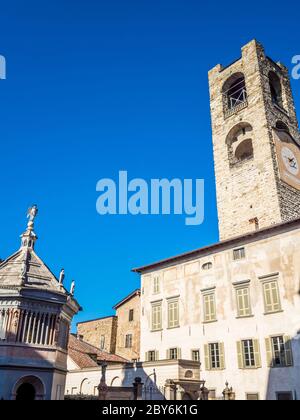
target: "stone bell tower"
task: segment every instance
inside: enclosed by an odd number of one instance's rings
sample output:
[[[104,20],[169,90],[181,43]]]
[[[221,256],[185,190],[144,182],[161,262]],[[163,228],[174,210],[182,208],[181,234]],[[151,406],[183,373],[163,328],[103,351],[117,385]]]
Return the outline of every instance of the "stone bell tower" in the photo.
[[[210,98],[217,194],[220,239],[224,240],[279,223],[300,217],[300,139],[297,121],[287,68],[266,56],[263,48],[257,41],[253,40],[242,48],[242,57],[227,67],[218,65],[209,72]]]

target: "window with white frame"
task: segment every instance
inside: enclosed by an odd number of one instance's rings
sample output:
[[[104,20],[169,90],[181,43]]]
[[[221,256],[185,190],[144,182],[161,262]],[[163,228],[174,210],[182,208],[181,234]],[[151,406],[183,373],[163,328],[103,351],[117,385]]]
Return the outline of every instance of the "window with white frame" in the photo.
[[[207,262],[202,265],[202,270],[208,270],[212,269],[213,265],[212,262]]]
[[[293,366],[293,359],[291,339],[290,336],[282,335],[275,336],[266,338],[266,342],[267,362],[268,366],[273,367],[284,367]]]
[[[168,356],[167,358],[172,360],[176,360],[179,359],[179,353],[180,353],[178,348],[170,348],[168,351]]]
[[[224,343],[220,342],[217,342],[213,343],[205,344],[204,346],[205,366],[206,370],[220,370],[225,368],[225,358]]]
[[[220,358],[219,349],[219,345],[218,343],[214,343],[209,345],[210,356],[210,360],[212,369],[215,369],[220,368]]]
[[[261,367],[261,362],[260,351],[259,340],[255,339],[245,339],[237,342],[237,347],[238,365],[239,369],[256,368]]]
[[[274,366],[284,366],[285,364],[285,348],[283,336],[278,336],[276,337],[272,337],[271,342],[272,340],[272,347],[274,359],[274,363],[273,361]]]
[[[174,328],[179,326],[179,303],[178,299],[173,299],[175,300],[170,300],[168,303],[168,328]]]
[[[196,362],[200,361],[200,353],[199,349],[193,349],[191,352],[192,356],[192,360],[194,361],[198,361]]]
[[[146,361],[152,362],[158,360],[158,352],[154,350],[151,350],[146,353]]]
[[[239,260],[244,259],[246,255],[245,253],[245,249],[246,248],[243,247],[233,250],[233,259],[235,260]]]

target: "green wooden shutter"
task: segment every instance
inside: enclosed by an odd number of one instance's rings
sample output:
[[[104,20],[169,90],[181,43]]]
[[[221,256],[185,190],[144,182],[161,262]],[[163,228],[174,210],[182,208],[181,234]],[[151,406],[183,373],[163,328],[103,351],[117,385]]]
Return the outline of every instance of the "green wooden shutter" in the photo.
[[[159,359],[159,351],[155,351],[155,360],[158,361]]]
[[[208,296],[206,295],[205,294],[203,298],[204,302],[204,320],[206,323],[209,319],[209,309]]]
[[[181,359],[181,348],[178,348],[177,351],[177,359]]]
[[[172,304],[170,301],[168,304],[168,328],[172,328],[173,326],[173,317]]]
[[[220,369],[225,369],[225,356],[224,343],[219,343],[220,360]]]
[[[162,327],[162,307],[160,303],[158,311],[158,329],[161,329]]]
[[[170,350],[168,349],[166,353],[166,357],[169,361],[170,357]]]
[[[293,366],[293,358],[292,351],[291,340],[290,336],[284,336],[285,353],[286,365],[287,366]]]
[[[273,365],[273,359],[272,346],[271,337],[270,339],[269,337],[265,339],[266,352],[267,358],[267,365],[268,367],[272,367]]]
[[[149,352],[146,352],[145,355],[145,361],[147,362],[149,359]]]
[[[273,310],[272,298],[271,291],[270,283],[266,283],[263,285],[264,291],[265,306],[265,310],[268,314],[268,312],[272,312]]]
[[[271,283],[271,292],[273,304],[273,310],[276,311],[281,309],[279,294],[279,289],[277,281]]]
[[[243,342],[239,341],[237,343],[237,353],[238,363],[238,367],[239,369],[243,369],[244,367],[243,356],[242,347],[242,343]]]
[[[254,354],[255,360],[255,364],[256,368],[260,368],[261,366],[261,360],[260,351],[259,340],[256,339],[254,340],[253,341]]]
[[[244,306],[245,310],[244,312],[245,316],[250,316],[251,314],[251,310],[250,295],[250,291],[249,287],[248,287],[244,289]]]
[[[205,364],[205,368],[206,370],[210,370],[210,366],[209,349],[209,345],[207,344],[204,345],[204,350]]]
[[[211,297],[211,320],[216,320],[216,301],[215,294],[212,294]]]

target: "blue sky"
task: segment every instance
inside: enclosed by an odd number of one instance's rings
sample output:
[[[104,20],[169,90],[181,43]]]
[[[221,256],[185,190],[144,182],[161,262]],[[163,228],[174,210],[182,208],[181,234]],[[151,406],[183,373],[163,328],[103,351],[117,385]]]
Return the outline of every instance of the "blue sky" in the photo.
[[[131,268],[214,242],[218,240],[207,74],[208,70],[218,63],[228,64],[240,56],[240,47],[255,37],[264,44],[268,55],[290,67],[292,56],[300,54],[298,1],[288,1],[283,9],[270,1],[253,1],[244,8],[241,2],[202,2],[194,0],[126,0],[65,0],[46,2],[13,0],[0,6],[0,53],[7,59],[7,80],[0,80],[1,116],[1,147],[0,160],[2,205],[0,209],[1,225],[0,257],[5,258],[19,247],[19,236],[26,227],[25,213],[30,204],[37,203],[40,209],[35,228],[39,238],[36,250],[57,275],[61,267],[65,267],[67,287],[73,277],[76,281],[76,296],[84,309],[75,321],[111,314],[113,304],[140,285],[138,276],[130,272]],[[205,222],[200,226],[185,226],[184,216],[99,216],[96,212],[96,182],[102,178],[117,178],[119,170],[127,170],[129,178],[205,178]],[[300,107],[300,80],[292,82],[296,103]]]

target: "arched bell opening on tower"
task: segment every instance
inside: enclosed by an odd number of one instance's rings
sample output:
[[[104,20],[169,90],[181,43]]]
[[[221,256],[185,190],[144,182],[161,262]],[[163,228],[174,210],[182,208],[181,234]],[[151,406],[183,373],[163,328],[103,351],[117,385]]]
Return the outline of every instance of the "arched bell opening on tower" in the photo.
[[[271,97],[272,103],[280,107],[280,108],[284,108],[283,107],[282,88],[280,79],[277,74],[272,71],[270,71],[268,76],[269,78],[269,82]]]
[[[236,108],[247,103],[247,91],[245,82],[245,78],[243,73],[235,73],[225,82],[222,89],[224,108],[225,114],[227,110],[228,111],[234,110]]]
[[[276,124],[276,129],[285,131],[289,132],[288,126],[284,123],[281,121],[277,121]]]
[[[251,139],[247,139],[241,142],[236,149],[235,154],[235,158],[237,162],[241,162],[252,158],[253,156],[253,148],[252,141]]]
[[[275,129],[277,135],[281,141],[281,142],[286,143],[295,144],[298,146],[299,146],[295,140],[292,136],[288,127],[285,123],[279,120],[276,122]]]
[[[252,141],[253,134],[253,130],[251,125],[247,123],[239,123],[231,129],[226,139],[226,143],[228,148],[228,154],[230,166],[233,166],[242,162],[250,160],[254,157],[253,140]]]

